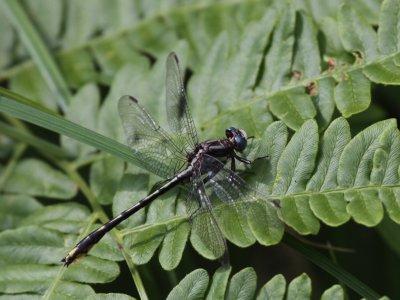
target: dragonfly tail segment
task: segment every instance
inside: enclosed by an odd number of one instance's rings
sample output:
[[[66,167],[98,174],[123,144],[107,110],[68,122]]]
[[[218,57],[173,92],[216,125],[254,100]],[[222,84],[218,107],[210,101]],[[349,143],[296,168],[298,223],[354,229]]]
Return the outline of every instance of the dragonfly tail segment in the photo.
[[[76,260],[81,257],[88,253],[93,246],[108,232],[135,213],[147,205],[161,195],[165,193],[177,185],[183,180],[188,179],[192,174],[192,169],[193,168],[189,167],[171,179],[167,182],[160,188],[139,201],[136,205],[124,211],[113,219],[111,220],[92,232],[84,238],[61,260],[65,264],[63,265],[67,267]]]
[[[61,262],[63,262],[65,267],[67,267],[72,263],[78,259],[86,254],[90,249],[90,248],[83,250],[78,248],[80,247],[76,246],[67,254],[67,256],[62,259]]]
[[[87,254],[94,245],[111,229],[117,225],[109,222],[91,233],[83,239],[68,253],[66,257],[64,257],[61,261],[65,264],[63,265],[67,267],[76,260],[83,256]]]

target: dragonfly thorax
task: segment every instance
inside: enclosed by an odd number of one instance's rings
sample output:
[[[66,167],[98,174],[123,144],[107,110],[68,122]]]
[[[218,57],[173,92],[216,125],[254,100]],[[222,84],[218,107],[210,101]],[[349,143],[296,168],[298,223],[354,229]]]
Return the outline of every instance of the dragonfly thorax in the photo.
[[[217,158],[224,158],[233,157],[235,151],[241,152],[246,148],[247,144],[247,135],[245,131],[241,129],[237,129],[233,127],[230,127],[225,130],[226,135],[226,139],[214,140],[210,140],[197,144],[192,152],[187,153],[187,160],[190,165],[195,165],[197,161],[201,161],[202,158],[205,154]]]

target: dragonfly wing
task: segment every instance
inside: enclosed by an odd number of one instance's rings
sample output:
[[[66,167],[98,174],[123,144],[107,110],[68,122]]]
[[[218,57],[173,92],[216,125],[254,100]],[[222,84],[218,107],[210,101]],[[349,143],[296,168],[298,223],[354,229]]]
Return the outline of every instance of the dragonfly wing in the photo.
[[[186,165],[186,153],[182,153],[182,150],[173,141],[169,134],[165,132],[149,114],[139,105],[138,100],[130,96],[123,96],[119,101],[118,107],[121,120],[127,138],[127,142],[138,162],[139,166],[161,177],[166,178],[172,177],[181,169]]]
[[[223,163],[217,159],[213,157],[208,155],[204,155],[203,164],[202,163],[203,170],[206,170],[207,174],[207,184],[211,185],[215,193],[219,199],[226,203],[231,204],[238,204],[244,202],[258,201],[260,197],[256,190],[252,189],[247,183],[234,172],[231,170],[227,169]]]
[[[213,213],[211,203],[206,193],[203,181],[200,174],[194,172],[191,191],[188,196],[187,207],[189,217],[192,224],[192,231],[191,238],[192,244],[197,251],[209,259],[219,259],[223,265],[229,265],[229,256],[225,239]]]
[[[166,107],[168,120],[170,128],[173,133],[175,138],[179,141],[178,145],[183,145],[187,150],[191,151],[198,142],[197,132],[187,104],[186,94],[181,75],[178,58],[174,52],[173,52],[168,55],[167,62],[166,87]]]
[[[251,187],[234,172],[224,167],[222,163],[214,157],[206,156],[203,161],[207,170],[206,175],[206,187],[213,189],[215,196],[228,205],[225,209],[222,210],[222,214],[226,213],[231,219],[233,211],[237,216],[237,220],[241,225],[239,226],[243,232],[239,242],[234,240],[241,234],[237,231],[235,232],[230,229],[240,224],[235,224],[225,231],[225,235],[234,243],[246,241],[243,245],[253,242],[253,235],[258,240],[265,244],[273,244],[280,240],[284,231],[284,226],[278,215],[279,204],[272,199],[266,200],[267,197]]]

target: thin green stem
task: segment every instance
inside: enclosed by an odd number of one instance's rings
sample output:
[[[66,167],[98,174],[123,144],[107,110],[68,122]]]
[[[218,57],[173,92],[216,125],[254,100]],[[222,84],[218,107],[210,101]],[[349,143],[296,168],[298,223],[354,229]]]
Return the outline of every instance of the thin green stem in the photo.
[[[0,191],[3,189],[4,185],[8,178],[15,168],[20,156],[23,154],[27,147],[26,144],[21,143],[15,147],[15,149],[11,158],[8,162],[7,166],[4,168],[2,170],[0,178]],[[1,127],[0,130],[1,132]]]
[[[78,169],[91,164],[97,161],[103,160],[106,156],[107,158],[107,154],[101,153],[97,153],[95,154],[87,155],[74,161],[71,166],[76,169]]]
[[[77,184],[82,192],[88,200],[94,212],[98,215],[101,222],[105,223],[109,221],[107,216],[100,205],[97,203],[96,198],[86,183],[79,174],[76,170],[72,169],[68,164],[57,162]],[[136,287],[141,298],[142,299],[148,299],[141,277],[132,261],[130,256],[123,246],[123,241],[121,235],[117,229],[113,229],[110,233],[117,242],[121,249],[126,262],[130,270]]]
[[[18,1],[14,0],[5,0],[0,1],[0,5],[8,18],[18,32],[24,45],[28,51],[39,70],[43,78],[57,97],[58,104],[63,111],[65,111],[68,103],[70,102],[71,95],[68,86],[55,62],[35,28]]]
[[[53,297],[53,293],[55,290],[58,284],[61,280],[64,273],[64,272],[68,269],[61,265],[55,277],[52,281],[51,284],[44,295],[43,294],[42,300],[52,299]],[[82,232],[78,239],[79,240],[85,236],[88,232],[92,224],[97,220],[97,216],[93,216],[88,220],[86,228],[86,230]]]
[[[99,203],[96,201],[96,197],[95,196],[92,192],[89,187],[77,171],[69,165],[69,163],[62,161],[54,161],[54,164],[55,163],[67,173],[69,177],[73,179],[77,184],[80,190],[86,198],[95,214],[98,216],[101,222],[105,223],[109,221],[109,219]]]
[[[335,252],[334,248],[329,242],[327,245],[329,250],[329,254],[332,260],[335,265],[339,265]],[[343,291],[344,291],[345,299],[349,299],[348,294],[348,290],[346,285],[339,278],[339,282],[342,287]]]
[[[304,256],[309,260],[327,272],[364,298],[371,300],[380,298],[379,294],[378,294],[373,290],[355,277],[345,270],[337,265],[319,252],[310,247],[306,246],[291,235],[285,235],[283,241],[288,245]]]
[[[144,300],[148,300],[148,297],[144,287],[143,282],[139,273],[136,267],[133,263],[131,258],[127,251],[123,248],[121,249],[122,253],[127,264],[131,274],[140,297],[140,299]]]
[[[22,142],[32,146],[39,150],[43,153],[45,152],[55,158],[60,158],[65,159],[69,157],[68,153],[64,149],[35,136],[26,132],[27,131],[22,129],[11,126],[5,123],[0,121],[0,132],[14,139]]]

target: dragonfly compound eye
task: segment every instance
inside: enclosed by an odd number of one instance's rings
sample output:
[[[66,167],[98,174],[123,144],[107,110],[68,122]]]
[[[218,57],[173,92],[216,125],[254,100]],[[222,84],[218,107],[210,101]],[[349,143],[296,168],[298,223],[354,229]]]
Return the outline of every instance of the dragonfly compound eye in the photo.
[[[230,127],[226,129],[225,132],[227,138],[232,138],[236,133],[237,129],[233,127]]]
[[[234,137],[235,149],[235,150],[239,151],[243,151],[246,147],[247,145],[247,141],[246,137],[240,134],[239,134]]]

